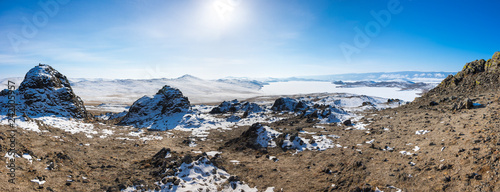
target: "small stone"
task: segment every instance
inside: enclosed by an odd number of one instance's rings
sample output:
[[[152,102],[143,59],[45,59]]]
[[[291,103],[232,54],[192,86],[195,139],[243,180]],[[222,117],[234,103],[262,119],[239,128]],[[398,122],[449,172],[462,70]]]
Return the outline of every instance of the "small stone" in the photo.
[[[350,120],[346,120],[342,123],[346,126],[352,126],[352,121]]]
[[[439,104],[435,101],[431,101],[429,104],[429,106],[435,106]]]
[[[180,179],[178,179],[174,181],[173,184],[175,185],[179,185],[180,183]]]

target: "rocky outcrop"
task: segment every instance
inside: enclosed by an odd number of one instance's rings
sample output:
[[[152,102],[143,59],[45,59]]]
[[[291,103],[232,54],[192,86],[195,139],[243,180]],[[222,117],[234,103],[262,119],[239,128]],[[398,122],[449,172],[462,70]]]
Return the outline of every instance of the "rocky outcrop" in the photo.
[[[307,104],[303,101],[298,101],[298,100],[286,97],[282,98],[276,99],[271,109],[274,111],[297,111],[304,110],[307,108]]]
[[[413,105],[418,105],[421,107],[433,107],[437,106],[436,103],[440,105],[443,103],[448,105],[450,109],[455,110],[472,108],[469,102],[465,102],[465,99],[475,95],[478,95],[498,90],[500,87],[500,52],[496,52],[491,59],[485,60],[483,59],[470,62],[465,65],[462,70],[455,75],[450,75],[445,79],[435,88],[424,94],[421,98],[417,98],[413,103]],[[459,98],[459,101],[455,100]]]
[[[240,103],[238,100],[234,99],[236,100],[222,102],[220,105],[214,108],[209,112],[212,114],[219,114],[226,113],[231,112],[229,113],[242,112],[253,113],[262,111],[262,108],[258,105],[254,103],[246,102]]]
[[[308,107],[308,110],[303,112],[304,116],[311,120],[313,119],[317,119],[318,120],[322,123],[340,123],[344,122],[350,118],[349,114],[341,108],[333,107],[335,106],[325,105],[315,105],[311,107]],[[351,123],[347,124],[351,126]]]
[[[186,114],[190,108],[190,103],[187,97],[183,96],[182,92],[175,88],[169,86],[165,86],[157,92],[154,96],[145,96],[135,101],[124,118],[120,121],[119,125],[130,125],[139,128],[147,128],[157,130],[166,130],[174,128],[181,120],[184,114]]]
[[[491,84],[495,84],[499,82],[498,78],[500,73],[500,52],[496,52],[490,60],[489,58],[486,62],[484,59],[478,60],[468,63],[464,66],[462,71],[458,72],[455,76],[451,75],[441,82],[437,90],[447,88],[453,88],[461,90],[471,89],[472,88],[490,86]]]
[[[226,143],[226,146],[231,146],[236,147],[236,150],[243,150],[247,148],[256,149],[266,148],[271,147],[276,147],[277,145],[274,140],[282,134],[266,126],[259,123],[255,123],[250,127],[244,132],[243,132],[241,136],[235,139],[231,140]]]
[[[44,64],[40,64],[32,69],[25,75],[25,77],[23,81],[15,92],[18,97],[16,109],[18,115],[23,114],[30,117],[52,116],[52,115],[61,117],[82,118],[88,119],[92,117],[86,110],[83,102],[80,97],[76,96],[73,91],[67,78],[62,74],[50,66]],[[0,100],[0,112],[3,113],[6,111],[6,103],[7,99],[5,94],[1,94],[0,97],[5,97]],[[5,90],[1,92],[6,92]]]

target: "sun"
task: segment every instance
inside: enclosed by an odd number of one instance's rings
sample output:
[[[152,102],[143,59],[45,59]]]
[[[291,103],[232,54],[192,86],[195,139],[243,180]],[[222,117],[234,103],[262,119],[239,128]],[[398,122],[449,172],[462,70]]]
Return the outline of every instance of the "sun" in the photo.
[[[248,8],[249,4],[248,2],[241,2],[238,0],[220,0],[202,1],[200,0],[196,8],[193,9],[189,18],[192,23],[189,24],[194,31],[194,37],[203,40],[219,40],[240,35],[244,33],[246,28],[248,28],[250,23],[249,20],[250,16]]]
[[[230,20],[233,13],[237,8],[240,4],[240,0],[215,0],[212,5],[220,20],[221,19],[223,21],[228,21]]]

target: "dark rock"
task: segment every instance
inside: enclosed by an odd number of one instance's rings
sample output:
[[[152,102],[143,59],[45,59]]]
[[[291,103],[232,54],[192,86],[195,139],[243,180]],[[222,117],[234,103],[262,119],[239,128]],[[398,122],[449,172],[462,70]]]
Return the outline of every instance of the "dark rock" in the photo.
[[[187,156],[186,154],[182,160],[182,164],[183,163],[189,164],[193,162],[193,157],[189,154],[187,154]]]
[[[306,105],[308,104],[303,101],[299,101],[294,110],[295,111],[297,111],[306,110],[308,106]]]
[[[179,185],[181,180],[179,179],[176,180],[172,183],[175,185]]]
[[[478,174],[477,173],[474,177],[474,179],[478,180],[482,180],[482,175]]]
[[[374,104],[370,102],[366,102],[366,101],[362,103],[362,106],[374,106]]]
[[[446,176],[443,180],[445,182],[450,182],[451,181],[451,177],[450,176]]]
[[[155,159],[161,159],[165,158],[167,154],[169,154],[171,150],[169,149],[171,148],[163,148],[152,157]]]
[[[371,187],[365,187],[361,188],[357,187],[351,192],[373,192],[374,190],[373,191]]]
[[[63,160],[71,160],[71,158],[67,155],[61,152],[57,153],[56,152],[56,157]]]
[[[429,104],[429,106],[434,106],[438,105],[438,103],[434,101],[431,101]]]
[[[343,125],[348,126],[352,126],[352,124],[351,120],[345,120],[343,123]]]
[[[241,103],[237,100],[233,100],[231,101],[225,101],[223,102],[218,106],[212,109],[209,113],[212,114],[218,114],[231,112],[232,113],[240,111],[244,111],[247,115],[248,117],[248,113],[258,112],[262,111],[262,108],[258,105],[254,103],[246,102]]]
[[[388,98],[387,103],[399,103],[402,101],[399,99],[389,99]]]
[[[240,181],[240,178],[237,176],[230,176],[228,180],[230,182]]]

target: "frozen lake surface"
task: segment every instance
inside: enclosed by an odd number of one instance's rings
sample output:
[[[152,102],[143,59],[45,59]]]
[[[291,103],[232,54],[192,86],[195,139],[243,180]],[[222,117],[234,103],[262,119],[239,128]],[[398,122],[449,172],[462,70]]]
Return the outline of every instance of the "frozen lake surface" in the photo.
[[[290,81],[288,82],[277,82],[266,85],[261,90],[263,95],[292,95],[297,94],[320,93],[349,93],[361,95],[374,96],[386,98],[396,98],[401,99],[405,101],[413,101],[415,97],[419,97],[420,91],[416,90],[400,91],[400,88],[376,87],[367,87],[345,88],[340,88],[336,85],[330,82],[312,81]]]

